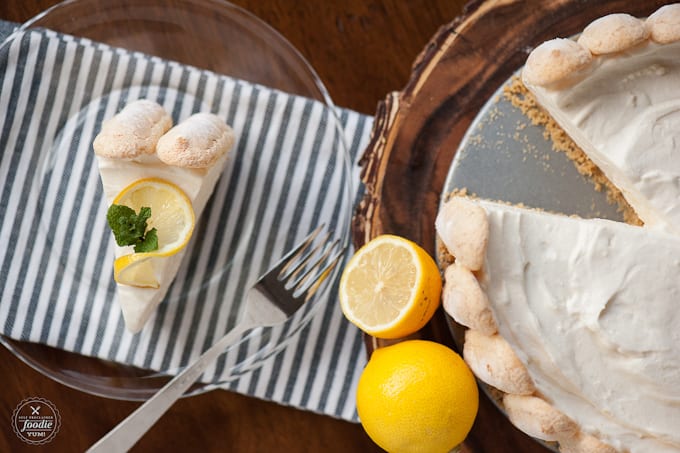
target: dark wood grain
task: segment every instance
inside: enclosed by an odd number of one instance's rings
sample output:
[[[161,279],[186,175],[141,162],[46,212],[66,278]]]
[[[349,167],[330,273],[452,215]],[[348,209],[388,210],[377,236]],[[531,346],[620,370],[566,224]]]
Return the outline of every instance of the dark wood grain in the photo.
[[[463,0],[416,0],[407,2],[398,0],[346,0],[342,2],[307,2],[292,0],[238,0],[234,2],[262,18],[289,39],[315,68],[337,104],[368,114],[374,114],[377,103],[389,92],[403,88],[409,79],[412,62],[441,25],[449,22],[462,11]],[[226,391],[213,392],[179,401],[142,440],[133,451],[211,451],[360,452],[380,451],[368,438],[359,425],[250,398]],[[0,347],[0,451],[83,451],[137,407],[139,403],[119,401],[96,397],[69,388],[42,376]],[[9,427],[12,411],[19,402],[29,396],[40,396],[51,400],[60,411],[63,421],[60,433],[47,447],[30,447],[18,440]],[[0,19],[22,22],[57,2],[53,0],[0,0]]]

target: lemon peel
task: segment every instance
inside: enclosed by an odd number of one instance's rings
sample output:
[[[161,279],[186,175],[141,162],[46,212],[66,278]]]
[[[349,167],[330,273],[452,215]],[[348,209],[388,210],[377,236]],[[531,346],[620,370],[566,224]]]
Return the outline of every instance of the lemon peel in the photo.
[[[127,206],[137,211],[144,207],[150,207],[151,215],[148,220],[149,227],[156,229],[158,240],[158,249],[153,251],[140,253],[131,253],[118,257],[114,262],[114,278],[117,283],[126,285],[149,288],[158,288],[159,284],[154,272],[154,262],[176,254],[186,247],[193,233],[195,222],[195,216],[191,201],[181,188],[169,181],[159,178],[145,178],[135,181],[123,189],[113,200],[113,204]]]

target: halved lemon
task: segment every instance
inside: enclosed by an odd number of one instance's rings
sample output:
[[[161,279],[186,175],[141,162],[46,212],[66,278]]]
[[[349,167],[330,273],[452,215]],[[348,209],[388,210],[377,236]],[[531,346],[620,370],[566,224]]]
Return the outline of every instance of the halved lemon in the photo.
[[[143,287],[158,288],[158,284],[154,271],[154,260],[168,257],[177,253],[187,245],[192,235],[195,224],[195,216],[191,201],[181,188],[169,181],[158,178],[146,178],[135,181],[122,190],[113,200],[113,204],[124,205],[138,211],[143,207],[151,207],[151,215],[147,222],[148,230],[156,227],[158,239],[158,249],[152,252],[134,253],[117,258],[114,263],[114,279],[121,284]]]
[[[342,311],[349,321],[365,332],[376,337],[389,339],[402,338],[415,332],[421,328],[430,320],[440,303],[442,282],[438,267],[430,255],[416,243],[396,235],[381,235],[370,241],[357,251],[345,267],[340,281],[339,296]]]

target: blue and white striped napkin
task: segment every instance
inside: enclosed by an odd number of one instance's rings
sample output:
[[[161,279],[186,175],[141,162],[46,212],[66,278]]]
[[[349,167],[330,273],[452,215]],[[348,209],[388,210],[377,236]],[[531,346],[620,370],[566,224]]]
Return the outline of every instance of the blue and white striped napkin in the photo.
[[[234,325],[245,290],[264,270],[320,221],[341,228],[339,218],[350,210],[359,184],[356,164],[347,172],[340,171],[345,163],[337,154],[327,155],[341,138],[327,107],[315,101],[213,73],[46,30],[35,30],[17,33],[0,50],[0,182],[0,333],[15,339],[41,343],[90,356],[169,373],[193,359]],[[197,227],[192,244],[168,296],[139,335],[127,333],[114,297],[112,242],[106,224],[101,185],[91,145],[103,119],[110,117],[129,101],[138,98],[152,98],[166,107],[176,122],[197,111],[213,111],[232,125],[238,138],[227,167]],[[333,295],[313,313],[302,312],[299,316],[312,316],[311,322],[297,332],[283,349],[271,349],[267,344],[292,333],[292,324],[266,331],[264,336],[252,336],[229,352],[203,376],[206,381],[245,394],[350,420],[356,420],[353,390],[365,360],[361,334],[344,319]],[[338,109],[352,164],[368,141],[372,119],[352,111]],[[260,355],[270,354],[262,366],[233,377],[230,368],[258,351]],[[355,190],[347,193],[348,181]]]

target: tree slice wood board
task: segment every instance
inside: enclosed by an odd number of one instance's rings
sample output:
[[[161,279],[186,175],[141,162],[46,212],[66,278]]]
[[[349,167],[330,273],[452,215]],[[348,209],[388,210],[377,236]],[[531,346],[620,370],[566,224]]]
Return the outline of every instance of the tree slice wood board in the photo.
[[[569,37],[579,32],[594,19],[613,12],[624,12],[640,17],[646,16],[668,1],[607,1],[551,0],[541,1],[495,0],[484,1],[474,0],[466,6],[462,15],[439,29],[414,62],[410,79],[402,91],[390,93],[378,104],[371,139],[360,162],[365,193],[353,217],[353,241],[356,248],[382,233],[399,234],[420,244],[436,256],[436,237],[434,221],[453,161],[464,137],[497,90],[521,67],[532,49],[543,41],[556,37]],[[549,450],[514,428],[488,398],[481,397],[477,422],[462,448],[462,452],[545,452]],[[432,339],[457,348],[442,309],[416,337]],[[369,352],[388,343],[382,340],[366,336],[366,344]]]

